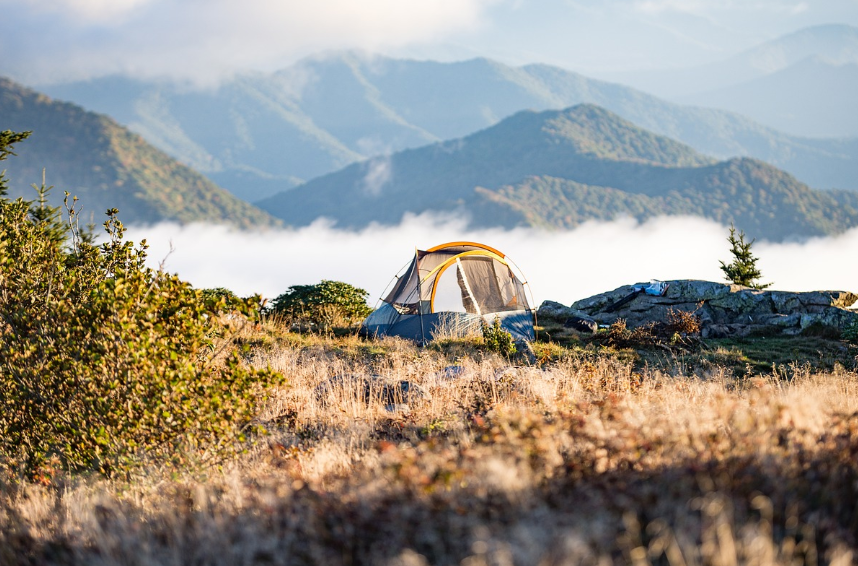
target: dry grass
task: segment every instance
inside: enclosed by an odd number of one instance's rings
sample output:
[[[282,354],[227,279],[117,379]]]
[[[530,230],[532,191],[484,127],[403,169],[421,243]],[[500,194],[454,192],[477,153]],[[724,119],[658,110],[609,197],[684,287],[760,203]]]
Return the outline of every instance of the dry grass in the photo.
[[[422,349],[401,341],[364,342],[352,337],[328,339],[255,332],[241,339],[256,346],[248,363],[279,369],[290,384],[267,399],[259,414],[273,434],[220,470],[157,471],[125,483],[69,478],[55,486],[0,484],[0,564],[176,565],[181,564],[372,564],[414,566],[426,564],[502,565],[621,564],[851,564],[858,553],[858,374],[838,368],[826,374],[795,369],[790,382],[773,376],[741,380],[716,367],[703,375],[685,375],[679,367],[668,374],[653,370],[636,373],[630,365],[609,356],[568,354],[543,367],[516,367],[471,347]]]

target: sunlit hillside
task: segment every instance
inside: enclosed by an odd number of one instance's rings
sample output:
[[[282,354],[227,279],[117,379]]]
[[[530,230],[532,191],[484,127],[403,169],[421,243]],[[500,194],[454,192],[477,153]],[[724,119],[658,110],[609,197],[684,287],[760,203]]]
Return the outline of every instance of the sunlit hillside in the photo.
[[[750,373],[664,350],[657,363],[646,365],[632,351],[613,351],[574,342],[536,347],[540,361],[532,366],[487,352],[477,339],[439,340],[425,349],[397,340],[372,341],[291,334],[271,322],[256,328],[245,327],[233,339],[252,346],[246,363],[283,372],[288,382],[260,400],[258,421],[272,433],[216,468],[196,462],[193,454],[176,455],[183,464],[155,464],[127,479],[107,480],[60,474],[46,485],[0,482],[0,557],[4,564],[162,564],[166,563],[245,564],[739,564],[850,563],[857,554],[854,486],[858,476],[858,375],[855,364],[815,367],[801,363]],[[728,360],[737,350],[721,349],[710,358]]]
[[[277,221],[255,207],[235,197],[195,171],[170,157],[106,116],[88,112],[78,106],[51,98],[0,77],[0,130],[32,131],[30,139],[17,150],[17,157],[5,163],[11,196],[33,199],[37,196],[30,186],[40,184],[44,176],[47,184],[56,187],[48,199],[53,205],[62,204],[65,191],[86,203],[86,218],[100,225],[104,211],[117,207],[127,223],[151,224],[161,221],[171,221],[183,224],[198,222],[233,225],[244,228],[257,228],[277,225]]]

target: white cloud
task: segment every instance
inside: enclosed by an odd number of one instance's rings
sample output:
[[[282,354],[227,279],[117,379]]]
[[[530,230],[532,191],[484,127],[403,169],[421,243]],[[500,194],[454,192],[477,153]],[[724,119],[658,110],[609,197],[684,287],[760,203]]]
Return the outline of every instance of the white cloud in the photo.
[[[313,2],[265,0],[0,0],[0,73],[34,86],[123,72],[144,79],[171,77],[209,85],[237,70],[272,70],[286,66],[305,55],[338,49],[360,49],[396,56],[450,60],[484,56],[514,64],[551,63],[598,75],[607,71],[688,66],[709,62],[810,24],[858,22],[858,3],[852,0],[542,0],[533,3],[520,0],[317,0]]]
[[[396,227],[372,227],[356,233],[332,229],[322,221],[302,229],[254,234],[235,232],[223,227],[162,225],[130,229],[131,238],[147,238],[151,245],[150,263],[156,267],[174,245],[175,251],[166,258],[166,268],[199,287],[225,286],[241,294],[261,293],[270,299],[295,284],[312,284],[324,279],[342,280],[369,290],[374,304],[397,271],[410,261],[415,247],[423,249],[448,241],[469,240],[490,244],[506,253],[525,274],[538,304],[547,299],[568,303],[627,284],[657,279],[698,279],[722,281],[719,260],[730,261],[727,229],[710,221],[693,218],[662,218],[641,224],[628,220],[606,223],[591,222],[569,232],[546,232],[527,229],[511,230],[468,230],[462,220],[443,220],[429,216],[409,217]],[[839,237],[812,240],[804,244],[772,244],[759,241],[754,247],[765,282],[773,281],[777,289],[795,291],[829,289],[858,291],[858,271],[850,260],[858,255],[858,228]]]
[[[276,0],[171,0],[50,0],[45,3],[0,0],[4,16],[0,21],[0,49],[6,62],[1,72],[12,72],[16,77],[37,83],[105,74],[129,72],[144,77],[170,76],[206,83],[232,71],[251,68],[268,70],[284,65],[298,57],[321,50],[358,48],[374,50],[434,40],[449,33],[478,27],[486,7],[496,0],[363,0],[316,0],[312,2],[284,2]]]
[[[644,13],[659,13],[667,11],[673,11],[697,14],[705,13],[707,6],[706,2],[699,0],[635,0],[634,5],[635,9]]]
[[[362,181],[363,192],[376,198],[382,194],[383,187],[391,181],[393,173],[391,156],[395,149],[378,137],[366,137],[358,140],[356,146],[363,155],[372,156],[365,166],[366,172]]]
[[[632,4],[635,10],[643,14],[652,15],[658,15],[672,12],[682,14],[687,14],[721,22],[743,15],[759,14],[757,17],[768,15],[773,16],[798,16],[808,11],[811,7],[805,2],[785,2],[780,0],[633,0]]]
[[[67,17],[73,18],[76,22],[90,25],[95,24],[104,24],[116,21],[128,16],[137,8],[153,2],[153,0],[43,0],[38,3],[34,2],[30,3],[30,7],[35,14],[61,14]],[[8,2],[4,0],[0,5]]]
[[[370,159],[366,166],[367,171],[362,182],[364,192],[370,196],[377,197],[381,195],[384,185],[390,182],[392,178],[392,171],[391,160],[389,156],[381,156]]]
[[[636,10],[646,13],[676,12],[687,13],[701,16],[716,13],[724,13],[746,11],[753,11],[775,13],[800,14],[809,8],[806,2],[785,2],[781,0],[646,0],[633,0],[633,4]]]

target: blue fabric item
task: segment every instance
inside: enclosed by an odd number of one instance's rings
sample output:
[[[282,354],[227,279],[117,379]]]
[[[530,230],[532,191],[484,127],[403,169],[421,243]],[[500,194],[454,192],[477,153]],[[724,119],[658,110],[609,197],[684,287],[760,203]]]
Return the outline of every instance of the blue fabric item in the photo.
[[[395,336],[420,342],[432,340],[433,335],[447,327],[454,326],[461,331],[479,333],[483,323],[492,324],[497,317],[502,328],[511,334],[514,339],[529,341],[535,340],[535,331],[533,325],[533,316],[531,311],[513,311],[494,313],[482,316],[467,313],[453,312],[430,313],[422,315],[401,314],[390,304],[385,303],[370,315],[362,325],[361,333],[372,337]]]
[[[650,285],[641,285],[633,287],[634,291],[644,291],[645,294],[653,296],[663,296],[666,292],[669,286],[669,284],[662,281],[655,280],[651,280]]]

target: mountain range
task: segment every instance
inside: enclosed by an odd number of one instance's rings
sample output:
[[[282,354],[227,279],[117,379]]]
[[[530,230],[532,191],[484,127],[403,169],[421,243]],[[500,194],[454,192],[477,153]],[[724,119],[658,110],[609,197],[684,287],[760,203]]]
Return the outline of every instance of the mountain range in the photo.
[[[703,216],[725,224],[734,223],[755,237],[781,241],[841,232],[858,225],[858,191],[815,191],[788,174],[762,161],[742,157],[720,162],[703,155],[687,145],[643,129],[598,106],[585,104],[558,111],[522,111],[490,127],[460,139],[437,143],[354,164],[259,202],[259,206],[290,225],[306,225],[323,216],[341,228],[358,229],[373,223],[397,224],[405,213],[464,214],[473,226],[572,228],[587,220],[631,216],[641,220],[666,213]]]
[[[485,59],[448,63],[391,59],[350,52],[307,58],[280,72],[245,74],[205,91],[163,82],[114,77],[50,87],[49,95],[70,99],[107,115],[97,114],[0,79],[0,128],[35,131],[9,165],[15,194],[32,198],[43,166],[48,168],[48,183],[78,195],[91,210],[119,207],[126,222],[229,222],[245,228],[278,224],[305,225],[326,216],[345,228],[360,228],[375,222],[395,225],[407,213],[466,214],[474,226],[571,228],[587,220],[632,216],[641,220],[663,214],[702,215],[728,225],[732,221],[755,237],[779,240],[838,233],[858,224],[858,138],[814,139],[786,135],[735,113],[671,103],[637,90],[545,65],[513,67]],[[815,29],[737,58],[726,66],[741,70],[723,90],[747,90],[742,100],[753,101],[752,93],[776,87],[785,90],[811,70],[853,67],[850,29],[837,29],[829,45],[820,47]],[[774,100],[759,98],[755,112],[788,113],[792,98],[785,96]],[[801,114],[801,120],[823,122],[816,106]],[[847,130],[855,115],[839,120]],[[856,104],[846,93],[841,105]],[[231,191],[226,192],[194,169]],[[688,96],[715,95],[713,90]]]
[[[746,82],[706,92],[679,98],[682,102],[703,106],[726,109],[753,117],[765,124],[789,132],[806,136],[854,136],[858,131],[858,63],[835,65],[819,57],[810,57],[791,66]]]
[[[277,221],[251,204],[242,201],[190,168],[178,162],[106,116],[89,112],[73,104],[58,101],[0,77],[0,128],[16,131],[32,131],[31,136],[15,147],[16,156],[4,162],[10,182],[9,196],[33,199],[36,195],[31,185],[41,183],[44,168],[47,184],[55,187],[49,197],[52,205],[61,205],[65,191],[80,198],[79,204],[96,222],[107,209],[119,208],[119,218],[126,223],[147,224],[161,221],[222,223],[244,228],[254,228],[277,225]]]
[[[822,25],[802,29],[767,42],[722,61],[693,68],[611,74],[612,79],[681,103],[730,110],[750,117],[769,127],[798,136],[829,137],[858,136],[858,50],[858,28],[846,25]]]
[[[765,161],[818,188],[858,189],[858,139],[810,139],[787,135],[732,112],[675,104],[621,85],[589,79],[577,73],[546,65],[512,67],[486,59],[449,63],[390,59],[347,52],[305,59],[275,74],[245,74],[209,90],[194,90],[172,84],[115,77],[48,87],[47,93],[110,115],[166,152],[203,173],[241,198],[253,202],[360,160],[447,139],[459,138],[492,125],[523,109],[559,109],[582,103],[597,104],[644,128],[683,142],[700,152],[720,158],[747,156]]]

